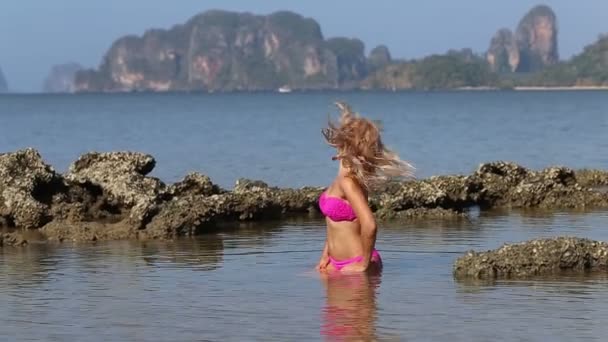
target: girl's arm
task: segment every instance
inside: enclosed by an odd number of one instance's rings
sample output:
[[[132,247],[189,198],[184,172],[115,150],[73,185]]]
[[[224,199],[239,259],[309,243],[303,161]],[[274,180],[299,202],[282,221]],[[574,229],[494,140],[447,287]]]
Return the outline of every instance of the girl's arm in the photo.
[[[321,270],[326,268],[329,263],[328,244],[327,239],[326,239],[322,253],[318,264],[316,267],[317,270]]]
[[[373,249],[375,245],[376,239],[377,227],[376,222],[365,195],[359,184],[353,179],[345,177],[340,183],[348,201],[351,205],[356,214],[361,226],[361,231],[363,254],[363,260],[361,263],[365,270],[369,265]]]

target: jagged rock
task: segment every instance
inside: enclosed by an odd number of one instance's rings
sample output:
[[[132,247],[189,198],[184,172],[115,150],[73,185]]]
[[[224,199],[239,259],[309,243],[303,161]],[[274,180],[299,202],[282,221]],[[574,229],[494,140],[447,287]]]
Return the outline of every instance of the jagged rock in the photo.
[[[198,173],[190,173],[181,181],[167,187],[156,178],[145,176],[154,169],[155,162],[151,155],[133,152],[95,153],[85,154],[72,164],[68,173],[64,178],[43,162],[37,151],[29,149],[0,155],[0,227],[35,228],[50,240],[90,241],[119,238],[168,238],[178,236],[199,234],[220,223],[269,219],[294,214],[319,214],[318,199],[324,188],[308,187],[297,189],[271,187],[262,181],[238,179],[232,191],[221,189],[206,176]],[[538,171],[529,170],[517,164],[505,162],[494,162],[481,165],[471,176],[435,176],[427,179],[403,182],[392,181],[372,190],[369,204],[379,220],[390,220],[427,218],[456,219],[466,218],[467,208],[478,205],[483,209],[500,207],[523,208],[608,208],[608,192],[600,187],[606,183],[608,172],[596,170],[575,172],[565,167],[552,167]],[[3,243],[18,244],[20,240],[9,240],[10,235],[2,235]]]
[[[523,72],[539,71],[546,66],[556,64],[559,60],[557,19],[555,14],[550,7],[543,5],[539,5],[530,10],[521,20],[516,31],[516,39],[520,56],[520,62],[516,71]]]
[[[26,149],[11,153],[0,154],[0,215],[8,225],[26,229],[39,228],[51,219],[49,215],[50,196],[57,188],[62,186],[62,180],[52,167],[46,164],[38,152],[33,149]]]
[[[253,180],[242,178],[237,180],[233,190],[233,192],[238,193],[244,193],[254,191],[252,192],[266,191],[271,190],[267,183],[257,180]]]
[[[509,202],[509,198],[507,195],[511,189],[521,182],[528,174],[528,170],[516,164],[507,162],[493,162],[480,165],[478,169],[473,176],[483,185],[478,195],[478,203],[483,207],[487,207],[502,206]]]
[[[370,199],[370,203],[378,216],[384,219],[403,218],[413,217],[417,215],[428,217],[436,213],[437,217],[452,216],[460,216],[465,208],[474,204],[477,194],[480,189],[480,184],[476,183],[474,178],[459,176],[438,176],[425,180],[411,181],[398,184],[393,184],[374,194]]]
[[[181,181],[173,184],[168,187],[167,193],[173,196],[179,197],[189,195],[198,195],[209,196],[223,192],[217,185],[213,184],[210,178],[197,172],[191,172]]]
[[[491,40],[489,49],[486,55],[486,58],[492,70],[496,72],[512,72],[516,71],[520,61],[519,49],[513,33],[510,29],[503,28],[498,31]]]
[[[263,217],[274,216],[281,211],[275,206],[265,192],[251,192],[246,194],[238,194],[230,193],[208,196],[192,195],[176,198],[163,204],[158,213],[139,235],[149,238],[165,238],[179,236],[188,236],[200,234],[206,228],[221,220],[250,220]]]
[[[84,185],[92,184],[101,188],[108,197],[122,206],[130,208],[129,221],[138,228],[142,228],[156,211],[159,202],[166,191],[165,185],[158,179],[145,176],[155,167],[155,161],[153,157],[147,154],[131,152],[122,152],[102,153],[92,152],[82,156],[70,166],[70,170],[66,177],[69,181]]]
[[[148,30],[142,37],[128,36],[120,38],[112,45],[98,70],[84,70],[76,73],[76,91],[164,91],[201,90],[205,91],[274,90],[285,85],[295,89],[334,88],[338,83],[338,69],[345,70],[350,66],[340,66],[337,55],[326,45],[319,24],[313,20],[288,11],[276,12],[266,16],[216,10],[211,10],[195,16],[182,25],[176,25],[168,30]],[[348,62],[352,58],[345,54],[343,60]]]
[[[602,193],[582,186],[578,184],[573,170],[562,167],[553,167],[538,171],[531,171],[513,163],[496,162],[481,165],[474,176],[481,185],[476,201],[481,207],[543,208],[572,208],[601,207],[608,206],[608,197]]]
[[[608,171],[587,169],[583,169],[575,171],[576,180],[581,186],[590,187],[608,186]]]
[[[326,45],[334,54],[337,58],[338,74],[338,85],[346,85],[364,78],[367,74],[367,66],[364,48],[365,50],[364,43],[358,39],[352,39],[341,37],[327,39]]]
[[[474,251],[470,251],[455,261],[453,269],[453,273],[456,278],[518,278],[554,274],[564,271],[570,271],[583,272],[593,270],[608,271],[608,243],[573,237],[559,237],[548,239],[538,239],[516,244],[506,244],[495,250],[479,253]]]
[[[77,63],[69,63],[53,66],[43,84],[43,91],[51,93],[66,93],[73,92],[75,88],[74,85],[74,79],[77,72],[83,69],[81,65]]]

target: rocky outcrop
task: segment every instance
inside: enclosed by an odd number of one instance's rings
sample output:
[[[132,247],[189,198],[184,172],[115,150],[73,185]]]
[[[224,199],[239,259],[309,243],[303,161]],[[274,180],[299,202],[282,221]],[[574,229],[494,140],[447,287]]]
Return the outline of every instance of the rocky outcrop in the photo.
[[[495,250],[480,253],[471,251],[456,260],[453,269],[454,276],[458,279],[474,278],[472,279],[523,278],[537,276],[558,274],[565,271],[574,272],[581,272],[599,270],[604,271],[608,270],[608,243],[573,237],[561,237],[548,239],[538,239],[516,244],[506,244]]]
[[[567,208],[574,209],[604,207],[608,205],[608,198],[605,193],[580,185],[573,170],[563,167],[553,167],[538,171],[531,171],[513,163],[497,162],[481,165],[473,176],[475,180],[479,184],[481,191],[475,194],[475,199],[478,204],[483,207],[538,208]]]
[[[559,61],[558,44],[558,32],[556,15],[550,7],[543,5],[539,5],[530,10],[521,20],[516,31],[516,39],[520,54],[520,62],[516,71],[523,72],[537,71],[547,66],[555,64]]]
[[[166,191],[166,186],[158,179],[146,176],[155,167],[155,161],[152,156],[140,153],[130,152],[115,152],[113,153],[89,153],[82,156],[74,163],[70,167],[69,173],[66,175],[66,179],[82,186],[92,185],[101,188],[112,203],[119,207],[129,209],[128,219],[130,223],[138,229],[143,227],[155,212],[159,203]]]
[[[0,216],[6,225],[27,229],[38,228],[50,221],[49,212],[52,195],[61,185],[62,180],[50,166],[44,163],[39,153],[31,148],[17,152],[0,154]]]
[[[318,198],[323,189],[316,187],[293,189],[272,187],[261,181],[239,179],[230,191],[213,184],[207,176],[197,173],[189,173],[183,180],[167,186],[158,179],[148,175],[155,166],[155,159],[148,154],[133,152],[87,153],[74,162],[65,175],[57,174],[35,150],[28,149],[0,155],[0,229],[37,231],[49,240],[64,241],[87,241],[134,238],[146,239],[196,235],[216,228],[225,223],[283,218],[292,215],[319,215]],[[518,208],[608,208],[608,192],[602,190],[600,186],[606,182],[605,171],[582,170],[580,184],[575,171],[561,167],[551,167],[537,172],[512,163],[494,162],[481,165],[473,174],[466,176],[435,176],[427,179],[388,183],[377,189],[370,195],[370,206],[379,220],[439,218],[444,219],[466,219],[468,207],[477,206],[484,209],[503,207]],[[22,244],[27,241],[21,235],[2,235],[2,244]]]
[[[75,90],[74,85],[74,79],[77,72],[83,69],[83,67],[77,63],[69,63],[53,66],[49,74],[45,80],[43,84],[43,91],[49,93],[70,93]]]
[[[392,58],[388,47],[384,45],[379,45],[370,51],[368,59],[368,68],[373,71],[383,68],[387,65],[392,63]]]
[[[365,77],[365,59],[361,42],[357,40],[325,41],[318,22],[291,12],[281,11],[266,16],[215,10],[211,10],[193,17],[184,24],[175,26],[168,30],[149,30],[142,37],[128,36],[118,39],[107,52],[99,69],[78,72],[76,76],[76,91],[165,91],[198,90],[206,91],[273,90],[283,86],[299,89],[336,88],[341,83]]]
[[[512,72],[516,71],[520,61],[520,55],[518,46],[514,35],[511,30],[504,28],[498,31],[491,40],[489,49],[486,55],[487,60],[492,70],[496,72]]]
[[[201,190],[205,188],[209,188],[206,184],[197,191],[191,191],[182,196],[176,196],[170,201],[164,203],[159,212],[141,234],[154,238],[165,238],[177,236],[189,236],[199,234],[207,228],[223,221],[243,221],[278,218],[284,215],[310,213],[316,211],[316,203],[322,189],[318,188],[286,189],[272,188],[263,182],[241,179],[236,182],[233,191],[215,191],[204,194]]]
[[[576,177],[577,181],[581,186],[590,187],[608,187],[608,171],[602,170],[585,169],[581,169],[576,171]]]
[[[8,83],[4,75],[1,68],[0,71],[0,93],[7,92],[8,90]]]
[[[358,81],[367,75],[367,69],[366,58],[364,52],[365,49],[364,44],[360,39],[352,39],[341,37],[327,39],[326,45],[329,49],[337,57],[338,75],[338,84],[343,85],[352,84]]]
[[[558,43],[558,32],[556,15],[550,7],[544,5],[540,5],[531,9],[520,21],[515,33],[506,28],[500,29],[492,38],[486,56],[487,61],[494,72],[535,72],[559,62]]]

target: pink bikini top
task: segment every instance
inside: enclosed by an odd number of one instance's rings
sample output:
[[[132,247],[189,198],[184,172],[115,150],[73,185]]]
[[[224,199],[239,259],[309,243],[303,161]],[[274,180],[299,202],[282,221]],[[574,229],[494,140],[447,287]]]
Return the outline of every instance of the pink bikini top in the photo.
[[[356,214],[348,202],[340,198],[336,197],[328,196],[324,191],[319,198],[319,207],[322,213],[333,221],[353,221],[357,218]]]

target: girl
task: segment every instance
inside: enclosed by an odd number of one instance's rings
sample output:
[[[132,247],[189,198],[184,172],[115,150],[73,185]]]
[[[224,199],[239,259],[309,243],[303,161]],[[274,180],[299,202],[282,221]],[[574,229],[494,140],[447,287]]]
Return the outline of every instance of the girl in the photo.
[[[368,196],[370,189],[381,181],[394,176],[412,176],[413,167],[385,147],[381,141],[380,130],[376,124],[353,113],[346,103],[336,103],[341,112],[339,126],[329,121],[328,128],[321,130],[328,144],[336,149],[337,153],[332,159],[339,161],[338,174],[334,181],[321,195],[319,199],[320,210],[326,216],[327,228],[327,237],[320,260],[316,268],[320,271],[362,272],[370,269],[380,269],[382,264],[380,255],[375,248],[377,228],[375,220],[368,203]]]

